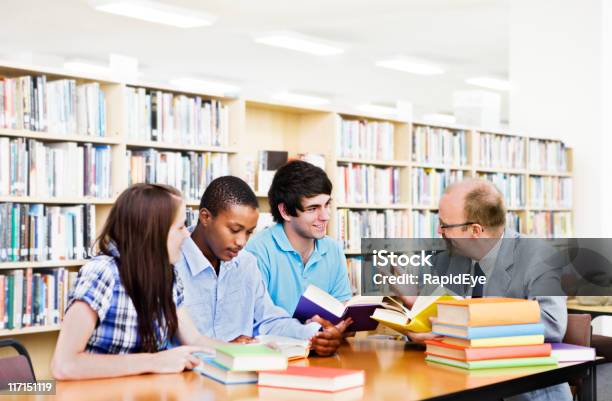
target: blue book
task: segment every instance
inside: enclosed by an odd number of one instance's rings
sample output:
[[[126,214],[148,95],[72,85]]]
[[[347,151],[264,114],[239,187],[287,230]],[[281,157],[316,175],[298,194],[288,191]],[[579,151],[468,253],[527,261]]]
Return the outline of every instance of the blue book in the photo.
[[[433,323],[432,328],[432,333],[451,337],[467,339],[476,339],[496,337],[524,336],[531,335],[544,335],[544,327],[543,323],[518,324],[508,325],[484,326],[475,327],[455,325],[437,323]]]
[[[201,359],[201,363],[193,369],[203,375],[223,384],[248,384],[257,383],[258,379],[258,372],[254,371],[233,371],[228,369],[224,366],[214,361],[213,357],[203,354],[193,354],[197,356]]]

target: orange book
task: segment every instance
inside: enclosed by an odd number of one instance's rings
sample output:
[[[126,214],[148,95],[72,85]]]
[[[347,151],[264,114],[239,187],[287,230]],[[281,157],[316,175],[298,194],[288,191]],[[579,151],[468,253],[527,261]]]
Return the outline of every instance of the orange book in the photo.
[[[427,347],[425,354],[432,355],[463,361],[471,361],[497,359],[535,357],[551,356],[551,345],[547,343],[543,344],[493,347],[473,348],[445,343],[433,340],[425,340]]]
[[[438,308],[437,323],[470,326],[487,326],[517,324],[536,323],[540,321],[540,310],[538,302],[534,300],[507,298],[471,298],[473,299],[449,300],[442,300],[437,302]]]
[[[331,392],[341,391],[362,386],[364,385],[365,379],[365,374],[363,370],[359,370],[340,368],[318,367],[310,366],[306,367],[302,366],[289,366],[286,370],[264,371],[259,372],[258,386],[312,391]]]

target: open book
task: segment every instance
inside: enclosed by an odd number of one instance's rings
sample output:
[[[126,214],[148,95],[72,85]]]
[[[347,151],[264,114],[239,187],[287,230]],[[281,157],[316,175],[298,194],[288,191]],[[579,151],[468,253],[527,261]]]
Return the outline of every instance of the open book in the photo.
[[[260,335],[256,337],[259,344],[263,344],[269,347],[277,350],[287,357],[288,361],[296,360],[298,359],[307,358],[310,350],[309,343],[308,341],[283,336],[271,335]]]
[[[372,319],[371,316],[378,307],[383,307],[383,297],[355,297],[344,304],[323,290],[313,285],[309,285],[304,293],[300,298],[293,317],[299,320],[303,323],[315,315],[318,315],[334,324],[336,324],[350,316],[354,322],[347,328],[347,331],[367,331],[376,329],[378,322]]]
[[[387,304],[382,308],[377,308],[371,317],[382,324],[404,334],[408,331],[417,332],[430,332],[432,326],[429,318],[437,315],[437,306],[435,302],[439,300],[452,299],[461,299],[461,297],[444,287],[438,287],[429,296],[418,296],[411,309],[407,308],[391,298],[386,298],[391,300],[395,303],[394,308]]]

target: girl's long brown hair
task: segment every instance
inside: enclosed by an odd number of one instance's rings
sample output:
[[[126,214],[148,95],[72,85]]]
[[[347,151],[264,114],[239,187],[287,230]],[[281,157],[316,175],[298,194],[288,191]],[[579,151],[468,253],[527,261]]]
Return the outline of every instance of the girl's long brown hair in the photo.
[[[173,187],[157,184],[135,184],[122,193],[112,207],[109,216],[97,241],[100,253],[115,257],[111,249],[115,245],[119,254],[117,261],[121,281],[137,312],[138,318],[138,330],[141,341],[142,352],[157,352],[159,336],[167,329],[167,339],[171,338],[177,333],[178,321],[173,295],[174,270],[170,263],[167,248],[167,239],[170,228],[179,210],[181,197],[181,193]]]

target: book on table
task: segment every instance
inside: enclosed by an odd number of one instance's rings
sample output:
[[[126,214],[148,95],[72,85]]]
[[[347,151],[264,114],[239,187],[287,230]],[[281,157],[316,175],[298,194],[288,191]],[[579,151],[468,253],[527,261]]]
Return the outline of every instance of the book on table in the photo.
[[[472,339],[452,337],[447,336],[441,339],[440,341],[446,344],[450,344],[474,348],[487,347],[510,346],[532,345],[543,344],[544,342],[544,335],[538,335],[510,336],[504,337],[500,337],[478,338]]]
[[[230,370],[239,371],[251,371],[266,370],[285,369],[287,366],[287,358],[280,352],[262,344],[242,344],[238,345],[232,344],[216,348],[216,354],[215,361]]]
[[[519,358],[536,357],[546,357],[551,355],[551,345],[546,343],[542,344],[518,346],[485,347],[479,348],[475,348],[444,343],[444,342],[433,340],[426,340],[426,354],[463,361],[474,361],[494,359]]]
[[[432,325],[432,332],[435,334],[467,339],[474,339],[519,336],[544,335],[544,325],[540,323],[514,324],[486,326],[470,326],[456,325],[434,322]]]
[[[536,323],[540,322],[540,310],[538,302],[534,300],[507,298],[471,298],[473,299],[451,300],[442,300],[437,302],[438,308],[437,322],[451,325],[470,326],[489,326],[515,324],[519,324]]]
[[[260,335],[256,337],[260,345],[261,343],[280,352],[290,361],[306,358],[308,357],[310,350],[309,342],[306,340],[302,340],[283,336],[273,335]]]
[[[514,358],[489,359],[485,360],[465,361],[433,355],[427,355],[425,359],[426,361],[444,364],[465,369],[479,369],[500,368],[504,368],[524,366],[532,366],[555,365],[557,364],[557,359],[552,356],[536,357]]]
[[[223,384],[242,384],[257,383],[258,375],[257,371],[237,371],[231,370],[215,361],[211,358],[203,358],[200,364],[193,369],[195,371]]]
[[[260,371],[259,376],[258,385],[262,387],[269,387],[326,392],[335,392],[363,386],[365,382],[365,374],[363,370],[346,369],[342,368],[290,366],[286,370],[272,371]]]
[[[417,297],[414,303],[410,309],[396,302],[396,307],[394,308],[384,304],[384,308],[376,308],[371,318],[392,329],[404,334],[409,331],[414,332],[427,332],[431,331],[432,325],[430,318],[435,317],[437,313],[437,306],[436,302],[444,300],[460,299],[462,298],[454,294],[449,290],[443,287],[439,287],[430,295]]]
[[[559,362],[571,362],[584,361],[595,360],[596,356],[595,348],[564,343],[552,343],[552,353],[551,351],[552,356],[556,357]]]

